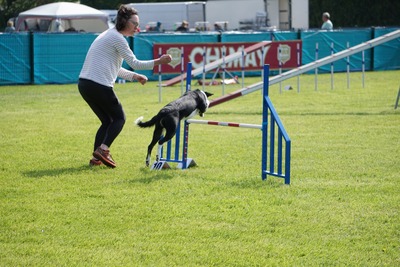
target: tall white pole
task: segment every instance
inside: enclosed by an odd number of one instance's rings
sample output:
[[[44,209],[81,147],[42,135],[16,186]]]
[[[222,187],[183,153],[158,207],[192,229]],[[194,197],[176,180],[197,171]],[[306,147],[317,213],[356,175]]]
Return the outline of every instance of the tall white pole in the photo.
[[[183,77],[184,71],[184,48],[182,45],[181,50],[181,95],[185,94],[184,93],[184,81]]]
[[[331,89],[335,88],[334,87],[334,82],[333,78],[334,72],[333,60],[331,63]],[[334,53],[334,44],[332,41],[331,46],[331,57]]]
[[[203,81],[202,84],[202,88],[204,92],[205,86],[205,73],[206,57],[206,48],[204,45],[203,50],[203,66],[202,81]]]
[[[300,45],[298,42],[297,47],[297,67],[300,67]],[[298,90],[297,88],[298,94],[300,91],[300,79],[299,81],[300,73],[297,77],[297,86]]]
[[[241,47],[242,51],[241,63],[242,73],[242,88],[244,88],[244,75],[245,61],[244,50],[244,46]]]
[[[347,56],[347,87],[349,90],[350,84],[350,56]],[[347,42],[347,49],[349,49],[349,42]]]
[[[364,89],[365,85],[365,52],[363,49],[362,54],[362,86]]]
[[[279,46],[278,49],[278,53],[279,69],[279,75],[283,74],[282,73],[282,55],[281,46]],[[279,85],[279,92],[282,93],[282,82],[280,82]]]
[[[161,63],[158,67],[159,77],[159,103],[161,103],[162,99],[162,76],[161,72],[162,74]],[[162,50],[160,46],[158,53],[159,51],[159,56],[160,58],[162,54]]]
[[[318,67],[316,67],[315,70],[315,80],[314,78],[315,84],[315,91],[317,91],[318,87]],[[315,57],[315,61],[319,60],[318,59],[318,43],[316,43]]]
[[[222,48],[223,63],[222,66],[223,70],[222,85],[222,95],[226,94],[225,93],[225,75],[226,67],[225,62],[226,48],[224,45]]]

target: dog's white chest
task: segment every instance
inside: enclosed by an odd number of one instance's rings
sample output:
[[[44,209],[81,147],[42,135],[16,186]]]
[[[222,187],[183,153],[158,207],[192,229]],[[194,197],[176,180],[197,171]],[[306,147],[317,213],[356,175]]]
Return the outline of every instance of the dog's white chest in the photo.
[[[186,119],[184,120],[189,119],[197,115],[199,111],[197,110],[199,109],[195,109],[190,115],[185,118]]]

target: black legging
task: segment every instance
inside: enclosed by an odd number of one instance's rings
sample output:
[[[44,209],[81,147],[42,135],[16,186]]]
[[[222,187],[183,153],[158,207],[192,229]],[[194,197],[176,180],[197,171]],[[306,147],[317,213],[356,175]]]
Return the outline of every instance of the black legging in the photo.
[[[78,87],[79,91],[83,98],[88,104],[100,120],[102,123],[96,134],[94,146],[94,150],[102,144],[106,144],[109,148],[121,131],[126,121],[126,117],[121,104],[116,95],[112,87],[108,87],[86,79],[79,79]]]

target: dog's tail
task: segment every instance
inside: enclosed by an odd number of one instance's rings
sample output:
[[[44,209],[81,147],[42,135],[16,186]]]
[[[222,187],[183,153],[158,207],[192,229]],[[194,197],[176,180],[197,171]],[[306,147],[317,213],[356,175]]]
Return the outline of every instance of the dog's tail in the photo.
[[[150,120],[146,122],[141,121],[143,120],[143,116],[142,116],[140,117],[135,120],[135,124],[142,128],[150,127],[154,126],[157,122],[158,120],[158,116],[155,116]]]

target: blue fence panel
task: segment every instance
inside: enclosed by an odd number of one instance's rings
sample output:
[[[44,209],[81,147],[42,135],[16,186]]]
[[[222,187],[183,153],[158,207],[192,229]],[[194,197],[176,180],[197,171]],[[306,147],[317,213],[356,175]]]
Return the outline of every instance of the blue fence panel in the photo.
[[[48,34],[34,33],[34,83],[39,84],[60,83],[58,84],[76,83],[89,47],[97,35],[91,34]]]
[[[95,34],[69,33],[58,34],[50,33],[15,33],[11,34],[0,34],[0,85],[13,84],[19,84],[76,83],[88,49],[93,41],[99,35]],[[278,32],[280,31],[245,33],[247,32],[199,33],[165,34],[151,34],[143,33],[127,39],[136,56],[140,59],[145,60],[153,59],[153,43],[206,43],[229,42],[257,42],[267,40],[290,40],[301,39],[303,43],[302,58],[302,65],[307,64],[315,60],[316,43],[319,43],[318,59],[331,55],[331,43],[334,44],[334,52],[338,52],[347,48],[347,41],[351,47],[388,33],[399,28],[369,28],[365,29],[349,29],[329,32],[323,31]],[[366,70],[400,70],[400,38],[364,51]],[[362,52],[350,56],[350,71],[358,71],[362,70]],[[347,65],[346,58],[333,63],[335,72],[346,71]],[[137,71],[146,75],[151,80],[158,80],[157,71],[151,70],[147,71]],[[319,72],[330,72],[330,63],[319,68]],[[162,79],[168,79],[174,77],[173,75],[164,75]],[[124,62],[124,67],[128,67]],[[251,76],[251,72],[246,74]]]
[[[271,32],[272,38],[274,40],[279,41],[296,40],[300,39],[300,34],[299,32],[283,31],[281,32],[277,31],[275,32]]]
[[[396,70],[400,69],[400,38],[385,43],[375,47],[374,50],[374,70]],[[375,38],[376,38],[389,33],[393,31],[398,30],[398,28],[375,28]]]
[[[270,41],[272,37],[270,32],[247,32],[249,33],[243,32],[223,32],[221,35],[221,42],[253,42]]]
[[[26,33],[22,34],[16,34],[0,34],[0,85],[15,84],[27,84],[31,83],[31,62],[30,57],[31,53],[30,48],[30,35]]]
[[[206,34],[208,33],[202,33],[198,34],[192,33],[187,34],[183,33],[181,34],[140,34],[135,36],[133,41],[134,45],[133,50],[137,58],[141,60],[150,60],[154,58],[153,53],[153,44],[156,43],[214,43],[218,42],[218,36],[214,33]],[[145,75],[151,80],[158,80],[158,69],[155,69],[153,74],[153,70],[138,70],[137,72]],[[163,80],[175,77],[177,75],[163,75]]]
[[[350,47],[357,45],[370,40],[371,38],[371,29],[362,29],[360,30],[332,31],[307,31],[301,32],[301,38],[303,42],[302,64],[304,65],[309,63],[315,61],[316,43],[318,43],[318,59],[320,59],[331,55],[331,46],[333,42],[333,52],[335,53],[347,49],[347,41]],[[358,71],[362,69],[362,55],[361,52],[350,57],[350,71]],[[334,62],[334,72],[343,72],[347,70],[347,60],[345,57],[344,59]],[[370,48],[364,52],[365,58],[365,70],[371,70],[372,56],[372,52]],[[328,64],[319,68],[319,72],[330,72],[330,64]]]

